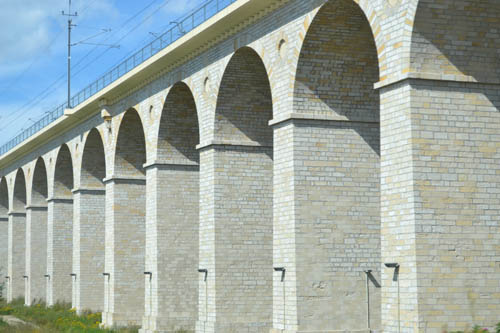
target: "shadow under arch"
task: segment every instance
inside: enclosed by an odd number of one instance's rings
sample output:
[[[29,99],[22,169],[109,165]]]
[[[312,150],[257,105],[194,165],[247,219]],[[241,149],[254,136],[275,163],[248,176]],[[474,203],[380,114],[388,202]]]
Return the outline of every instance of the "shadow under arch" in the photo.
[[[106,158],[103,140],[99,131],[95,128],[93,128],[86,137],[82,157],[81,164],[80,187],[87,189],[103,189],[104,185],[103,181],[106,176]]]
[[[199,154],[196,148],[200,138],[198,117],[196,105],[194,97],[188,85],[183,82],[177,82],[170,90],[166,98],[161,117],[158,138],[157,159],[164,161],[181,161],[186,160],[195,163],[199,163]]]
[[[57,155],[54,173],[54,181],[53,196],[57,199],[72,199],[72,192],[74,185],[73,161],[71,152],[67,144],[63,144],[60,148]]]
[[[26,209],[27,197],[26,184],[26,180],[24,170],[20,168],[17,172],[15,177],[13,193],[12,212],[17,213],[24,213]]]
[[[330,0],[321,7],[312,22],[306,34],[300,53],[294,85],[294,112],[352,122],[363,122],[378,123],[380,118],[380,99],[378,91],[374,89],[374,85],[379,79],[379,64],[377,51],[372,29],[361,7],[352,0]],[[372,149],[380,156],[380,145],[378,141],[374,141],[371,135],[362,130],[355,129]]]
[[[144,165],[147,159],[146,152],[145,134],[143,124],[139,114],[136,110],[132,108],[126,111],[120,123],[116,145],[114,164],[114,174],[119,177],[134,176],[145,176]]]
[[[267,72],[263,62],[259,55],[251,47],[244,47],[237,50],[230,60],[225,69],[220,85],[217,100],[215,119],[215,141],[229,141],[247,143],[255,143],[262,146],[273,146],[273,136],[272,129],[267,125],[273,116],[273,108],[270,84]]]
[[[33,170],[33,176],[31,196],[31,205],[39,207],[47,207],[48,189],[48,183],[47,181],[48,175],[44,159],[41,157],[39,157],[36,162],[35,166]]]
[[[9,208],[9,195],[8,191],[7,180],[5,177],[1,177],[0,180],[0,218],[5,218],[8,216]]]
[[[437,7],[434,0],[419,0],[414,20],[413,32],[411,40],[411,67],[413,71],[423,73],[447,75],[463,75],[471,77],[477,82],[500,83],[500,44],[499,40],[500,14],[500,2],[496,0],[442,0]]]

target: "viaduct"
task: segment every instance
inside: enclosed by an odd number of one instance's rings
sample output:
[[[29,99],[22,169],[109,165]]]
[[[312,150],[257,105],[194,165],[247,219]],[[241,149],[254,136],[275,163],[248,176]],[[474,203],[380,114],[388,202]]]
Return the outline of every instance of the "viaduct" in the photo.
[[[103,326],[140,325],[142,332],[173,332],[178,329],[199,332],[311,332],[437,332],[459,330],[476,323],[492,328],[500,318],[500,0],[233,0],[230,4],[132,70],[72,108],[55,121],[0,156],[0,260],[9,301],[23,296],[27,305],[40,298],[50,304],[61,301],[71,302],[76,309],[103,310]]]

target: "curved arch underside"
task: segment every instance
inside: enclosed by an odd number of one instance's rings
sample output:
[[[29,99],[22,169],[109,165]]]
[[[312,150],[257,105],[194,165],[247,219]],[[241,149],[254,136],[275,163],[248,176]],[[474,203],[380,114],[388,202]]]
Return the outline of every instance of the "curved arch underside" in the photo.
[[[226,68],[220,85],[215,118],[215,140],[249,143],[257,143],[262,146],[272,146],[273,140],[272,130],[267,124],[272,118],[272,99],[269,79],[264,65],[259,55],[252,48],[244,47],[234,54]]]
[[[9,196],[8,192],[7,181],[5,177],[1,177],[3,178],[0,178],[0,217],[6,217],[8,213],[9,209]]]
[[[146,147],[144,131],[141,119],[136,110],[132,109],[126,112],[120,125],[116,148],[114,168],[115,175],[122,177],[127,176],[144,176],[145,172],[143,166],[146,162]]]
[[[351,0],[328,1],[319,11],[313,20],[306,35],[299,58],[294,91],[294,111],[302,113],[329,116],[338,119],[354,121],[379,121],[379,94],[372,86],[379,80],[378,58],[371,28],[361,8]]]
[[[19,169],[16,175],[15,180],[13,200],[13,212],[25,212],[25,208],[27,200],[26,191],[26,183],[24,171],[21,169]]]
[[[53,194],[55,198],[60,199],[72,199],[72,191],[74,184],[73,167],[72,156],[68,146],[65,144],[59,150],[56,162],[54,178],[54,187]]]
[[[500,14],[500,2],[496,0],[448,0],[440,1],[437,7],[435,0],[419,0],[414,23],[411,47],[411,70],[419,73],[447,75],[451,78],[454,75],[471,77],[478,82],[500,83],[500,44],[499,40]]]
[[[187,162],[199,163],[199,155],[196,146],[199,142],[199,132],[198,119],[195,101],[192,93],[187,85],[183,83],[178,83],[170,89],[163,110],[159,130],[157,158],[162,161],[174,161],[178,163]]]
[[[47,172],[44,160],[40,157],[37,161],[33,171],[34,173],[33,178],[31,198],[31,205],[42,207],[47,207],[48,189],[47,176]]]
[[[106,176],[106,160],[103,141],[98,129],[91,130],[86,139],[85,146],[83,151],[81,171],[80,186],[85,189],[95,189],[104,188],[103,180]]]

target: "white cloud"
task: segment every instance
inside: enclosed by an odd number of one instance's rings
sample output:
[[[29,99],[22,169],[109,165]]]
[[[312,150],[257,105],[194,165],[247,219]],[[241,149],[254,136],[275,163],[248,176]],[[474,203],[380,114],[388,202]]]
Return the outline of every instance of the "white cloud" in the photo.
[[[65,39],[65,18],[61,16],[61,10],[67,11],[67,0],[2,0],[0,15],[0,44],[2,48],[0,54],[0,76],[4,77],[19,73],[38,57],[47,56],[46,52],[53,53],[58,51],[62,52],[65,48],[65,43],[59,42]],[[84,13],[84,18],[111,15],[115,12],[109,0],[97,0],[92,3]],[[74,1],[73,11],[79,8],[84,9],[89,1]],[[56,44],[51,44],[57,36]]]

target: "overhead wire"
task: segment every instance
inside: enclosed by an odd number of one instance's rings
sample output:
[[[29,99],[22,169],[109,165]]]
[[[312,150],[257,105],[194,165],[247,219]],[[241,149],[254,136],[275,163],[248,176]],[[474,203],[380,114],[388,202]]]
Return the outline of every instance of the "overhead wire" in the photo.
[[[57,89],[65,82],[64,78],[66,74],[63,74],[59,77],[50,85],[40,93],[8,116],[10,117],[18,113],[23,110],[31,108],[34,103],[43,101],[44,99]],[[128,23],[132,21],[159,0],[154,0],[150,2],[138,12],[125,21],[117,31],[113,35],[122,30]],[[127,33],[118,40],[120,41],[126,37],[132,32],[134,31],[167,4],[172,0],[166,0],[166,2],[155,10],[148,16],[144,19]],[[75,66],[76,67],[84,61],[98,46],[96,46],[76,63]],[[20,118],[24,114],[21,114],[13,120],[5,124],[4,128],[0,128],[2,130],[11,125]],[[91,5],[98,0],[94,0],[88,4],[81,12],[85,12]],[[79,74],[82,70],[87,68],[91,63],[87,63],[84,67],[74,74],[75,76]],[[98,57],[94,58],[96,60],[106,53],[102,52]],[[58,84],[58,86],[52,90],[50,89]],[[109,36],[105,41],[110,39],[113,36]],[[109,49],[105,50],[108,51]]]

